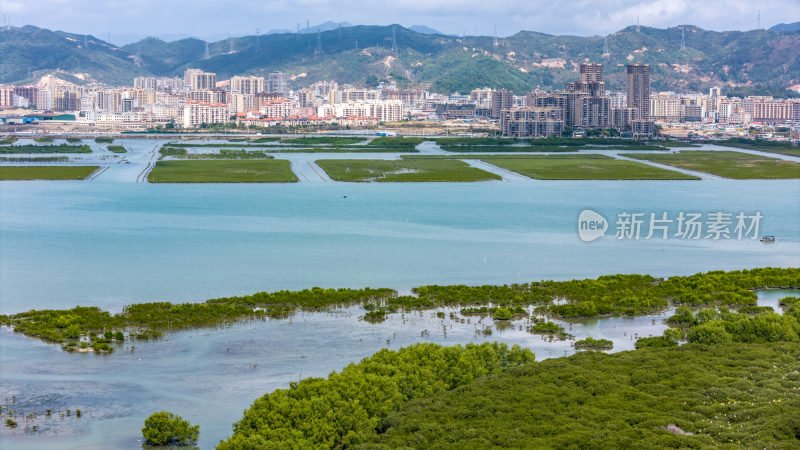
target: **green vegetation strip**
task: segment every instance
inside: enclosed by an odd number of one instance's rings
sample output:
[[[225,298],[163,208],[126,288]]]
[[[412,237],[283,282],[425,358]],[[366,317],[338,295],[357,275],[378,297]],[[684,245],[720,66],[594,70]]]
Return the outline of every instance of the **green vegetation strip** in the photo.
[[[18,139],[15,137],[10,137],[6,138],[0,139],[0,145],[9,145],[15,143]]]
[[[800,178],[800,163],[762,156],[730,151],[697,151],[681,151],[677,153],[663,154],[626,154],[622,156],[665,164],[685,169],[700,171],[728,178],[739,179],[787,179]]]
[[[67,162],[70,158],[66,156],[46,156],[42,157],[0,157],[0,162]]]
[[[49,137],[38,137],[34,138],[34,141],[40,143],[48,143],[53,142],[53,138]]]
[[[96,166],[0,166],[0,180],[84,180],[96,170],[100,167]]]
[[[497,145],[477,146],[445,145],[440,145],[440,148],[445,151],[457,153],[493,152],[512,153],[537,152],[551,152],[555,153],[570,152],[576,152],[582,148],[577,147],[555,146],[532,146],[528,145],[524,146]]]
[[[164,148],[169,148],[175,150],[191,148],[248,149],[256,149],[271,153],[397,153],[401,152],[406,153],[414,153],[419,151],[410,146],[399,146],[382,148],[368,145],[337,146],[323,145],[311,145],[305,146],[297,144],[291,145],[270,145],[266,144],[258,145],[253,144],[249,145],[241,144],[196,144],[170,143],[164,145]]]
[[[443,307],[462,307],[462,314],[492,314],[499,320],[526,316],[525,307],[534,306],[536,314],[572,320],[592,317],[631,316],[655,313],[674,305],[689,306],[754,306],[757,298],[753,290],[776,288],[800,288],[800,268],[764,268],[743,271],[719,272],[673,277],[665,280],[646,275],[612,275],[592,279],[557,282],[549,281],[498,286],[433,285],[418,287],[412,290],[413,295],[398,296],[396,291],[389,289],[315,289],[299,291],[283,291],[209,300],[204,303],[173,304],[164,302],[129,305],[114,316],[95,307],[78,307],[68,310],[37,310],[6,316],[0,315],[0,325],[12,326],[15,331],[51,342],[76,344],[79,339],[108,332],[126,331],[130,335],[147,337],[175,330],[223,325],[239,321],[287,317],[299,309],[313,310],[362,304],[372,315],[365,315],[365,319],[379,319],[387,314],[403,310],[437,309]],[[540,322],[529,331],[556,334],[564,331],[559,325]]]
[[[26,145],[18,145],[4,146],[0,147],[0,154],[26,154],[49,153],[91,153],[92,151],[90,146],[86,145],[71,145],[67,144],[51,145],[34,145],[28,144]]]
[[[312,137],[306,137],[283,139],[281,143],[291,144],[312,145],[318,145],[322,144],[333,145],[347,145],[365,141],[365,138],[355,137],[324,136],[323,136],[316,136]]]
[[[108,144],[113,143],[114,139],[113,138],[99,137],[95,139],[96,144],[97,143],[106,143]]]
[[[209,153],[183,154],[173,155],[180,159],[194,159],[196,160],[209,159],[273,159],[274,157],[265,153],[262,151],[249,151],[244,149],[234,150],[221,149],[218,153]]]
[[[501,180],[500,176],[470,166],[462,161],[452,160],[369,160],[347,159],[331,160],[316,160],[317,164],[333,179],[338,181],[355,182],[470,182],[478,181]]]
[[[525,158],[518,158],[480,157],[482,161],[513,171],[532,178],[551,180],[695,180],[700,178],[677,172],[630,161],[620,160],[601,155],[525,155]]]
[[[800,157],[800,146],[787,142],[782,142],[746,139],[742,138],[732,138],[724,141],[714,141],[708,142],[716,145],[760,151]]]
[[[454,152],[563,152],[585,150],[667,150],[667,147],[679,146],[684,147],[691,147],[695,145],[668,141],[642,141],[630,139],[589,137],[579,138],[569,138],[557,137],[526,139],[480,137],[459,137],[455,138],[437,138],[436,143],[444,150]]]
[[[106,148],[111,152],[116,153],[126,153],[127,151],[125,147],[121,145],[110,145]]]
[[[410,137],[379,137],[370,141],[366,146],[374,148],[397,149],[412,150],[424,141],[424,138]]]
[[[158,161],[155,167],[148,175],[148,181],[154,183],[257,183],[298,182],[297,176],[292,172],[289,160],[260,159],[262,160],[218,160],[196,161]]]
[[[613,341],[606,339],[595,339],[591,337],[587,337],[586,339],[576,341],[572,344],[575,348],[584,349],[602,350],[609,349],[613,349]]]

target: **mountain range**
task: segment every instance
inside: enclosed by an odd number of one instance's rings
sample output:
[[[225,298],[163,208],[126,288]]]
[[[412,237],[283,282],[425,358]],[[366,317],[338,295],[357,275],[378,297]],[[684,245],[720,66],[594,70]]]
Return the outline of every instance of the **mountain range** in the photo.
[[[732,92],[783,94],[788,86],[800,83],[800,32],[792,31],[795,24],[781,25],[769,30],[734,31],[716,32],[689,25],[664,29],[631,26],[604,37],[557,36],[524,30],[500,40],[490,36],[446,36],[424,26],[349,26],[332,22],[302,33],[279,33],[234,37],[208,42],[193,37],[169,42],[156,38],[148,38],[120,47],[93,36],[54,31],[33,26],[0,28],[0,83],[28,83],[48,73],[78,84],[97,81],[114,85],[131,85],[133,76],[180,76],[186,68],[195,67],[214,72],[222,79],[238,74],[262,75],[278,70],[290,73],[293,87],[302,87],[318,80],[335,80],[341,83],[372,84],[379,80],[395,81],[402,87],[424,87],[440,93],[465,92],[477,87],[504,87],[521,94],[534,88],[560,88],[564,82],[577,80],[576,68],[583,60],[605,64],[605,78],[608,89],[622,89],[625,84],[624,63],[641,62],[651,64],[653,90],[693,91],[719,85]]]

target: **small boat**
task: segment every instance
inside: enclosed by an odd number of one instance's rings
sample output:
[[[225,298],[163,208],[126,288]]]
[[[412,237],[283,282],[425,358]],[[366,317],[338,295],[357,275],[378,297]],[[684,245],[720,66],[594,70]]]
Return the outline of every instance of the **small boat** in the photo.
[[[775,242],[775,236],[771,235],[765,235],[759,240],[762,242],[766,243],[771,242]]]

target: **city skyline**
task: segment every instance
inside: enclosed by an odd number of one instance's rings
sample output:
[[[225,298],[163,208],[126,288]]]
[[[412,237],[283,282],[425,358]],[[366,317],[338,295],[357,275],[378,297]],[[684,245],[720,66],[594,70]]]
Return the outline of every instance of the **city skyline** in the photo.
[[[170,2],[169,6],[149,0],[138,2],[135,6],[114,2],[100,4],[77,0],[66,11],[61,0],[46,0],[34,4],[13,0],[0,0],[0,11],[5,25],[20,26],[25,24],[71,32],[92,34],[120,45],[148,36],[161,36],[168,40],[191,36],[203,39],[223,39],[228,36],[249,35],[279,31],[291,31],[328,22],[345,22],[356,25],[386,25],[396,23],[407,27],[422,25],[450,35],[496,35],[503,37],[525,30],[557,35],[604,35],[638,23],[644,26],[663,28],[689,24],[716,31],[768,28],[779,23],[788,23],[800,20],[800,3],[783,0],[767,0],[756,5],[743,0],[725,0],[712,4],[691,0],[646,1],[630,0],[597,1],[583,0],[574,3],[569,10],[554,3],[540,1],[526,2],[511,0],[501,10],[486,2],[445,0],[427,1],[372,2],[373,8],[364,8],[355,3],[323,0],[304,0],[290,4],[281,1],[247,2],[238,6],[237,11],[250,11],[250,14],[232,14],[221,4],[188,4],[182,0]]]

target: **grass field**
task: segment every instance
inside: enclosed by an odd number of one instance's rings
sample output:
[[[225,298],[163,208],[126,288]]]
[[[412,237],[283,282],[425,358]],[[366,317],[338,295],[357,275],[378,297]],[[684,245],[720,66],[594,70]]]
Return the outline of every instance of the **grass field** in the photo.
[[[758,141],[741,139],[730,139],[730,140],[719,142],[714,142],[715,145],[760,151],[800,157],[800,147],[787,142]]]
[[[698,178],[681,173],[629,161],[619,160],[601,155],[520,155],[520,157],[481,157],[482,161],[534,178],[552,180],[693,180]]]
[[[462,161],[446,159],[434,160],[317,160],[317,164],[334,180],[352,182],[466,182],[496,180],[501,180],[500,176],[472,167]]]
[[[313,137],[291,138],[281,140],[281,143],[291,144],[314,145],[326,144],[333,145],[347,145],[365,141],[365,138],[353,137],[327,136],[315,136]]]
[[[110,145],[106,148],[111,152],[116,153],[126,153],[127,151],[125,147],[121,145]]]
[[[148,176],[148,181],[152,183],[257,183],[280,182],[298,182],[297,178],[290,168],[290,162],[286,160],[279,160],[267,159],[265,160],[213,160],[191,161],[159,161]]]
[[[0,166],[0,180],[84,180],[96,170],[99,166]]]
[[[670,165],[686,169],[704,172],[728,178],[739,179],[777,179],[800,178],[800,163],[780,160],[775,158],[766,157],[731,151],[682,151],[677,153],[663,154],[627,154],[623,156]]]
[[[59,153],[91,153],[92,151],[90,146],[86,145],[72,145],[66,144],[52,145],[36,145],[27,144],[23,145],[13,145],[0,147],[0,154],[20,154]]]

